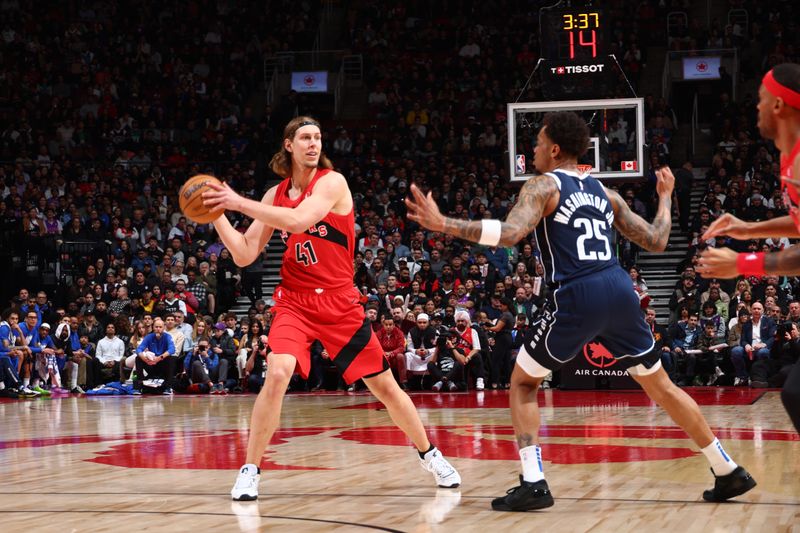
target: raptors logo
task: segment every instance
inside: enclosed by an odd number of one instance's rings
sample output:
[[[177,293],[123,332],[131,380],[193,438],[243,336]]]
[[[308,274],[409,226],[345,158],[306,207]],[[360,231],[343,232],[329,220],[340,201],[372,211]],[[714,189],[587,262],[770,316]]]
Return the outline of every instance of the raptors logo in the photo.
[[[607,368],[613,366],[617,362],[612,355],[601,343],[593,342],[585,345],[583,350],[586,360],[592,365],[599,368]]]

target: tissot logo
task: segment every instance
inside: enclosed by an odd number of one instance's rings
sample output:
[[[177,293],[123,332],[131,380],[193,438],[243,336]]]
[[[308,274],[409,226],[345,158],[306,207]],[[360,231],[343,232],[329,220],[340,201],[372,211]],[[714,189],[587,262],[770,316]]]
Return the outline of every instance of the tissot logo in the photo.
[[[550,69],[553,74],[563,75],[564,74],[593,73],[603,72],[604,64],[592,64],[590,65],[571,65],[552,67]]]

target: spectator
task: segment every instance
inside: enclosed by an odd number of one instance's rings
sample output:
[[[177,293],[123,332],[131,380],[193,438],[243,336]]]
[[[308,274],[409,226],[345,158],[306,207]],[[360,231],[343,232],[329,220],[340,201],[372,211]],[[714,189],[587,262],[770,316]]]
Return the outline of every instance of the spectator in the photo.
[[[463,382],[463,370],[466,362],[464,356],[455,347],[453,343],[453,337],[456,335],[448,328],[443,326],[437,333],[436,345],[430,360],[427,365],[427,369],[434,381],[432,388],[433,391],[438,392],[444,387],[451,392],[458,391],[459,384]]]
[[[511,301],[506,298],[497,299],[500,314],[495,324],[486,327],[487,332],[493,333],[494,337],[489,339],[489,343],[491,347],[491,385],[493,389],[504,388],[508,388],[510,379],[512,339],[511,331],[514,327],[515,321],[514,317],[510,311],[513,305]]]
[[[113,323],[109,323],[105,329],[106,335],[97,342],[94,359],[92,361],[92,366],[94,377],[93,382],[95,386],[106,383],[113,380],[118,379],[122,371],[122,365],[125,358],[126,347],[122,339],[116,336],[116,328]]]
[[[482,346],[479,333],[475,328],[471,327],[470,317],[468,313],[464,311],[459,311],[455,313],[455,327],[450,331],[453,333],[451,341],[455,350],[464,358],[462,363],[475,379],[475,388],[479,391],[484,390],[485,386],[485,375],[484,362],[481,355],[482,351]]]
[[[750,380],[745,357],[750,361],[770,358],[770,350],[774,343],[777,326],[772,319],[763,315],[764,309],[762,302],[754,302],[750,309],[752,319],[743,324],[740,345],[731,349],[731,360],[736,372],[734,386],[749,385]]]
[[[266,358],[268,338],[264,331],[264,327],[260,321],[255,320],[250,323],[246,333],[242,337],[239,344],[238,355],[236,359],[236,364],[240,381],[239,387],[243,389],[247,386],[247,376],[248,372],[246,370],[248,363],[253,357],[255,352],[256,357]],[[259,390],[263,382],[258,387]],[[253,390],[252,386],[249,390]]]
[[[693,383],[696,385],[714,385],[720,377],[724,376],[724,372],[720,369],[719,364],[721,363],[723,354],[722,349],[727,346],[723,341],[724,337],[718,336],[718,332],[713,322],[709,321],[702,326],[703,331],[698,346],[700,353],[697,358],[696,374]]]
[[[697,347],[699,343],[702,330],[698,325],[699,321],[699,316],[695,313],[690,313],[687,322],[678,324],[673,337],[673,359],[675,363],[673,367],[675,371],[673,378],[679,386],[686,386],[692,383],[695,378]],[[683,373],[680,372],[680,367],[683,367]]]
[[[433,329],[429,327],[430,323],[429,317],[426,313],[421,313],[416,316],[416,323],[408,332],[406,339],[406,366],[408,371],[417,375],[428,372],[428,366],[436,346],[436,333]],[[392,317],[397,328],[398,322],[398,314],[402,320],[402,310],[395,308],[392,311]],[[418,387],[421,388],[421,380]]]
[[[751,374],[752,378],[751,386],[755,388],[765,388],[770,387],[779,388],[783,385],[800,356],[800,330],[797,323],[789,321],[778,325],[776,333],[776,340],[772,350],[773,357],[768,359],[764,358],[754,361]]]
[[[115,318],[121,315],[129,315],[131,307],[131,300],[128,296],[128,291],[126,287],[118,287],[116,298],[110,302],[108,311],[111,318]]]
[[[229,379],[228,372],[228,368],[235,368],[236,362],[236,353],[233,339],[228,333],[226,325],[222,322],[217,322],[214,327],[211,338],[209,340],[209,348],[219,359],[220,368],[217,383],[212,392],[220,394],[224,392],[228,392],[236,386],[236,379]],[[223,360],[225,363],[223,367]]]
[[[49,323],[43,323],[39,326],[39,330],[31,345],[32,349],[36,355],[36,373],[32,380],[32,385],[31,389],[43,396],[49,396],[55,392],[66,392],[62,387],[55,346],[49,335],[50,327]],[[40,386],[40,382],[44,387]]]
[[[175,348],[171,336],[164,331],[164,321],[160,318],[155,318],[153,322],[153,332],[146,335],[136,349],[137,358],[135,362],[137,378],[134,382],[134,388],[142,391],[142,381],[145,376],[152,380],[157,377],[163,379],[163,395],[172,395],[172,384],[175,368]]]
[[[181,311],[176,311],[178,312],[169,313],[163,318],[165,327],[164,332],[172,337],[172,341],[174,349],[174,355],[177,359],[175,364],[175,368],[179,368],[183,360],[184,353],[186,350],[186,338],[182,330],[177,327],[177,323],[174,314]]]
[[[9,309],[3,312],[3,319],[0,323],[0,369],[3,373],[2,378],[7,391],[6,395],[13,398],[20,397],[32,397],[38,394],[22,385],[18,371],[21,361],[24,356],[23,350],[17,346],[17,339],[21,339],[23,334],[19,324],[19,315],[15,310]]]
[[[189,391],[204,392],[210,392],[213,394],[227,394],[224,384],[227,375],[228,365],[227,359],[221,358],[214,351],[210,349],[210,343],[206,340],[201,340],[193,349],[190,355],[186,357],[185,364],[186,369],[190,376],[191,383],[198,387],[190,387]]]
[[[244,370],[244,374],[246,381],[247,389],[253,392],[259,392],[263,386],[267,370],[267,359],[268,349],[267,345],[259,340],[257,344],[253,344],[253,348],[250,352]],[[314,344],[319,345],[319,341]]]
[[[401,386],[404,390],[408,390],[408,384],[406,358],[406,341],[405,337],[400,329],[396,327],[394,321],[390,315],[384,315],[381,320],[382,328],[377,331],[377,337],[392,370]]]

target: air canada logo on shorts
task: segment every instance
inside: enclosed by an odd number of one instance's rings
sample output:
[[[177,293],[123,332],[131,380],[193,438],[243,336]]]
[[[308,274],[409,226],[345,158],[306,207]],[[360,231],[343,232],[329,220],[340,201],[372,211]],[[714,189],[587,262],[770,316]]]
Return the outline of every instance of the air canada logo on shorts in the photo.
[[[586,360],[592,365],[599,368],[607,368],[613,366],[617,361],[613,356],[601,343],[593,342],[585,345],[583,350]]]

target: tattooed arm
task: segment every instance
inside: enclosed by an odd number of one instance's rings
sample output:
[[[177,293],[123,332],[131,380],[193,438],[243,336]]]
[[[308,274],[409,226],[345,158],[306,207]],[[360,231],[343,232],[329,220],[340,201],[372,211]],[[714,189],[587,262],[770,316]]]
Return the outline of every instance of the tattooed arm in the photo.
[[[662,251],[666,248],[671,228],[671,199],[674,181],[671,171],[666,167],[656,171],[658,181],[657,188],[659,199],[659,206],[655,217],[652,223],[647,222],[631,210],[619,194],[614,190],[605,189],[614,210],[614,226],[626,237],[641,247],[649,251]]]
[[[513,246],[534,230],[542,218],[551,212],[557,204],[559,192],[553,178],[540,175],[530,179],[522,186],[516,204],[501,225],[500,246]],[[425,195],[412,183],[411,190],[414,200],[406,199],[408,218],[431,230],[447,233],[472,242],[479,242],[483,223],[479,220],[472,221],[445,217],[440,213],[438,207],[430,194]]]

